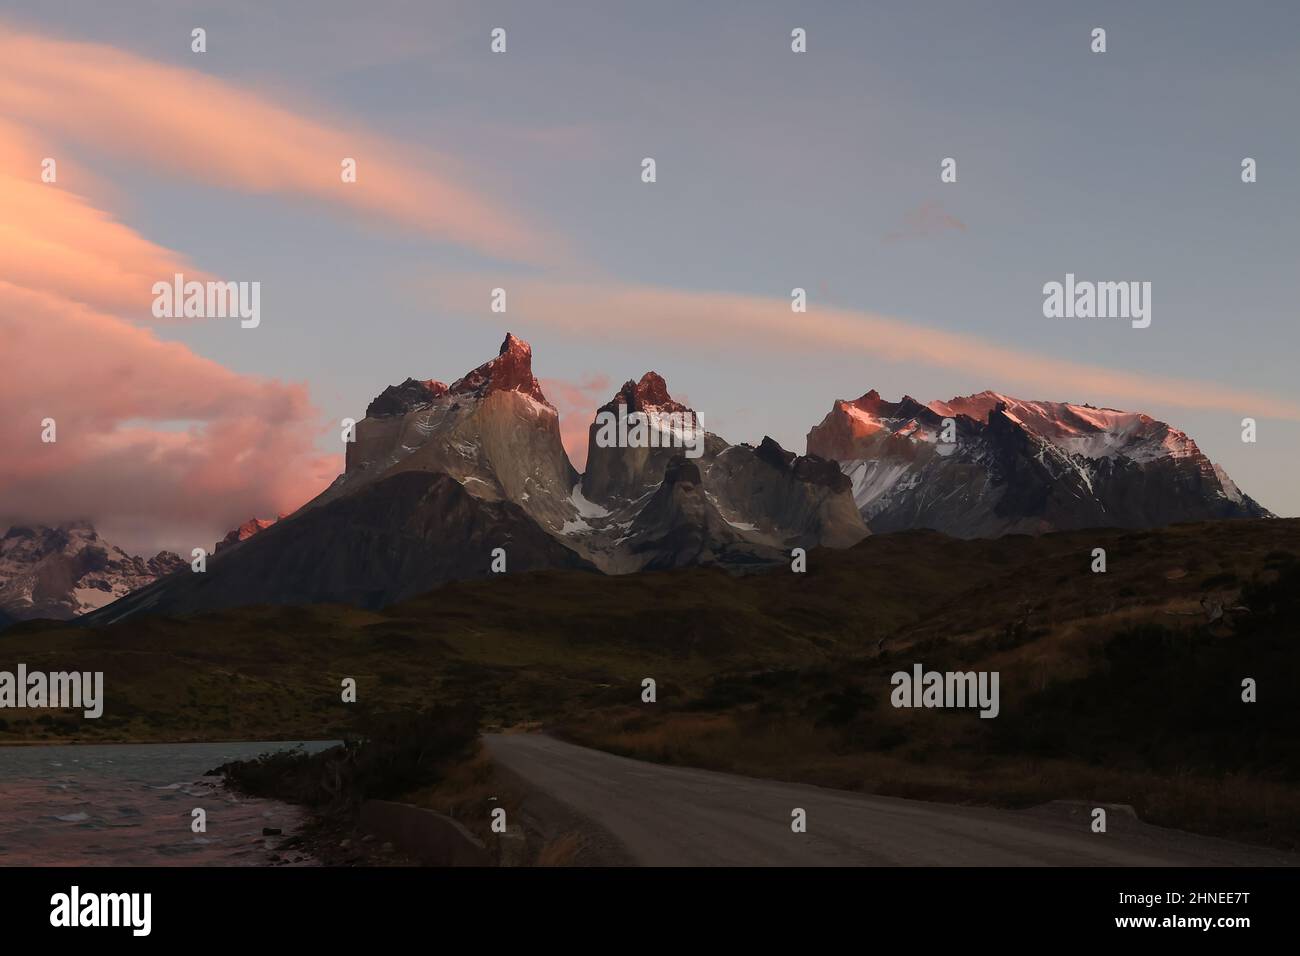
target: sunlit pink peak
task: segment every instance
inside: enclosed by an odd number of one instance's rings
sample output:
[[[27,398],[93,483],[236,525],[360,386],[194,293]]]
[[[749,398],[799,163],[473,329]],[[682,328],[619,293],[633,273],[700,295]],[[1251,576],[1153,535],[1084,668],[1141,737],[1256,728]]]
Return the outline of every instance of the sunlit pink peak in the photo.
[[[1196,445],[1185,433],[1143,413],[1064,402],[1024,400],[986,389],[973,395],[929,403],[929,409],[946,416],[965,415],[986,424],[995,411],[1030,432],[1070,452],[1090,458],[1101,458],[1121,454],[1140,460],[1166,456],[1179,458],[1201,454]]]
[[[673,399],[668,390],[665,379],[656,371],[647,371],[639,381],[628,380],[613,397],[606,407],[625,406],[631,411],[640,411],[653,410],[669,412],[683,412],[692,411],[687,406]]]
[[[511,333],[507,333],[497,357],[481,365],[452,384],[450,391],[454,394],[472,394],[482,397],[492,392],[505,391],[518,391],[540,402],[549,405],[531,369],[531,345]]]
[[[251,518],[229,532],[221,541],[217,542],[214,548],[214,554],[230,546],[241,542],[274,525],[280,519],[285,516],[281,513],[276,519],[269,519]]]
[[[858,399],[851,401],[846,401],[840,400],[838,404],[851,405],[863,411],[872,412],[879,410],[881,406],[886,404],[877,390],[871,389]]]

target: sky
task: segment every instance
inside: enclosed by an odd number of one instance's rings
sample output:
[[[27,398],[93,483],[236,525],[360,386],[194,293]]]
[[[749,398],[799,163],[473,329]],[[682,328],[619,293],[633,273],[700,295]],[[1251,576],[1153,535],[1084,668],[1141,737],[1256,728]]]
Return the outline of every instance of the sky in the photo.
[[[204,546],[244,519],[293,510],[342,470],[338,422],[405,377],[450,381],[494,355],[507,330],[525,338],[579,468],[589,418],[623,381],[653,369],[725,439],[755,443],[768,434],[796,452],[835,400],[877,389],[887,398],[945,399],[982,390],[1143,411],[1184,430],[1251,495],[1279,515],[1300,515],[1300,376],[1296,376],[1300,133],[1292,118],[1300,64],[1300,8],[1286,3],[932,3],[334,2],[0,2],[0,443],[0,523],[93,519],[106,537],[136,552]],[[261,323],[153,317],[151,284],[174,275],[261,283]],[[1043,285],[1070,274],[1096,281],[1150,281],[1152,323],[1043,317]],[[792,288],[807,289],[808,312],[790,312]],[[488,308],[495,287],[507,289],[506,315]],[[357,159],[357,182],[340,181],[342,158]],[[1257,160],[1258,182],[1241,182],[1242,158]],[[41,182],[42,158],[57,159],[57,182]],[[46,416],[58,422],[58,442],[39,441]],[[807,53],[790,51],[793,28],[807,30]],[[956,159],[957,182],[939,181],[943,158]],[[1106,53],[1091,52],[1093,28],[1106,29]],[[1257,442],[1241,441],[1244,417],[1257,420]],[[193,28],[206,29],[207,52],[191,51]],[[655,158],[657,181],[641,182],[643,158]],[[489,49],[495,27],[506,30],[506,53]]]

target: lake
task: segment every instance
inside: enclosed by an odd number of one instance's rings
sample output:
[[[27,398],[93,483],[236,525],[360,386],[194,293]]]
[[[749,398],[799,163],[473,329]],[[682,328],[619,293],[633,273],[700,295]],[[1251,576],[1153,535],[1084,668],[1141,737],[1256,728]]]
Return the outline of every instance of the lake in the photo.
[[[244,797],[225,790],[219,777],[203,777],[205,772],[225,763],[299,745],[291,741],[225,743],[0,747],[0,865],[275,866],[275,848],[302,826],[305,816],[299,808],[275,801]],[[292,865],[311,865],[315,862],[300,851],[289,850],[280,856]],[[207,832],[192,832],[192,810],[206,810]],[[310,753],[333,745],[333,741],[302,742]],[[262,827],[280,828],[282,835],[263,837]]]

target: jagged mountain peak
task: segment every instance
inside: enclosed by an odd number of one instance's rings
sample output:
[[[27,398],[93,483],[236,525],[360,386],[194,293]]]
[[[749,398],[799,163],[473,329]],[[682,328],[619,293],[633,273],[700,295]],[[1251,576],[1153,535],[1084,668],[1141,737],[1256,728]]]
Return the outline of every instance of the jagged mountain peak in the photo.
[[[399,385],[389,386],[367,406],[366,417],[372,417],[404,414],[415,409],[425,407],[449,391],[449,385],[436,380],[420,380],[408,378]]]
[[[450,385],[450,392],[457,395],[470,394],[483,397],[492,392],[503,391],[518,391],[548,406],[550,406],[531,370],[532,349],[527,342],[508,332],[501,346],[497,357],[481,365]]]
[[[436,379],[418,379],[409,377],[399,385],[390,385],[366,407],[366,418],[398,416],[428,408],[447,395],[483,398],[492,392],[511,391],[519,392],[552,409],[531,369],[532,350],[530,344],[511,333],[507,333],[496,357],[482,364],[449,385]]]
[[[612,409],[624,404],[630,412],[648,411],[653,410],[667,412],[692,412],[689,407],[673,399],[669,392],[665,379],[658,373],[652,370],[645,372],[639,381],[628,380],[602,409]]]
[[[402,385],[389,388],[369,408],[347,444],[344,472],[320,495],[303,508],[318,507],[355,492],[373,482],[406,471],[441,472],[461,483],[471,496],[489,501],[506,500],[516,503],[548,529],[557,529],[573,518],[576,506],[567,500],[578,478],[561,443],[558,411],[546,399],[531,369],[532,349],[525,340],[507,332],[496,356],[448,385],[432,380],[407,379]]]
[[[215,554],[231,546],[239,543],[270,527],[286,515],[280,514],[277,518],[271,519],[250,518],[231,531],[220,541],[216,543],[213,552]]]
[[[793,452],[785,450],[780,444],[769,436],[765,436],[755,450],[755,455],[760,461],[764,461],[782,470],[788,468],[795,462],[797,455]]]

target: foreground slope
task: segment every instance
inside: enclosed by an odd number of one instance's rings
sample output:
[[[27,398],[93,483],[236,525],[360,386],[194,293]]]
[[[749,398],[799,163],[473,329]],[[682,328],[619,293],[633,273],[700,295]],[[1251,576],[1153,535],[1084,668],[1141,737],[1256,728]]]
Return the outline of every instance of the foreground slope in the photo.
[[[700,567],[618,576],[547,570],[455,582],[375,611],[335,604],[240,608],[181,617],[141,615],[100,627],[24,622],[0,636],[3,660],[35,670],[87,669],[105,674],[106,710],[99,721],[68,712],[6,711],[0,742],[222,739],[335,738],[351,730],[361,710],[340,701],[339,680],[355,678],[363,711],[421,709],[431,702],[477,704],[489,723],[539,722],[579,742],[647,759],[914,798],[1027,806],[1065,798],[1132,804],[1146,821],[1253,842],[1300,848],[1300,696],[1294,622],[1300,618],[1300,520],[1274,519],[1194,523],[1144,531],[1094,530],[966,541],[923,530],[871,537],[846,550],[814,549],[803,575],[782,567],[740,576]],[[993,721],[969,712],[897,710],[890,706],[890,675],[919,663],[930,669],[998,671],[1002,706]],[[1092,550],[1107,549],[1109,572],[1091,573]],[[1258,680],[1258,702],[1242,702],[1242,678]],[[657,703],[640,700],[646,676],[658,682]]]

